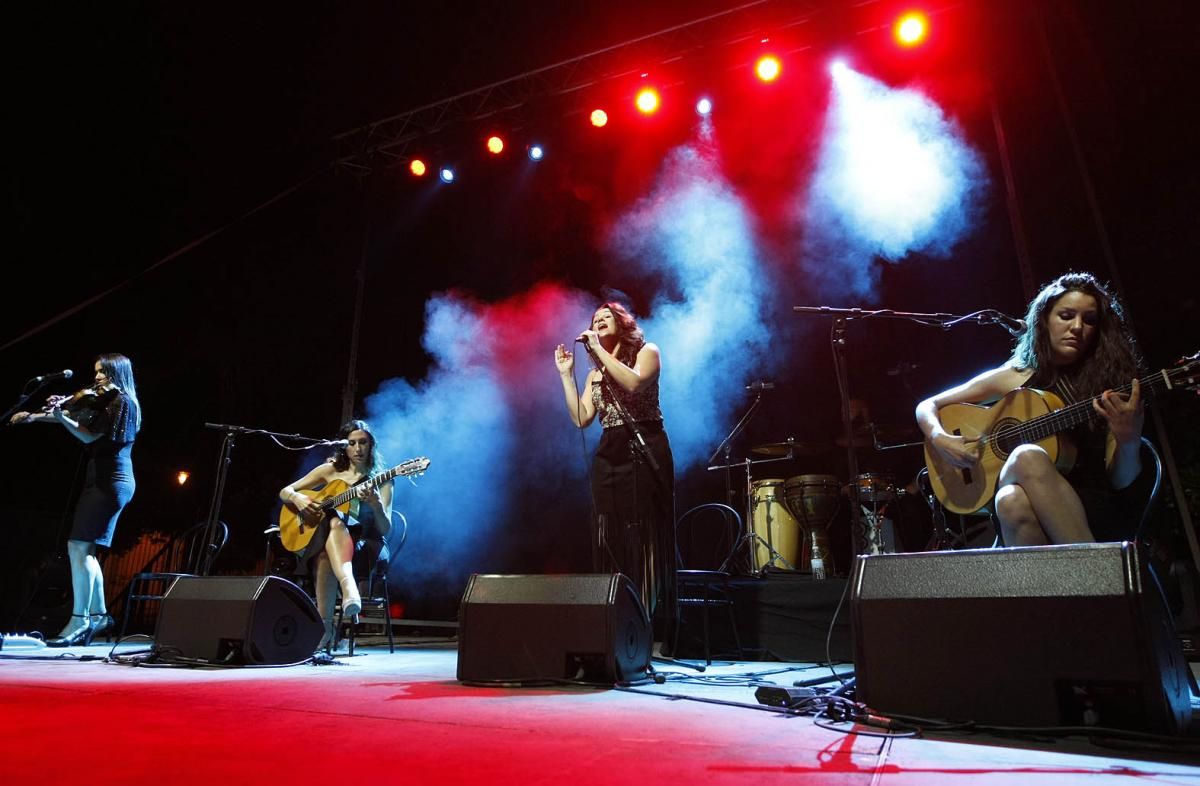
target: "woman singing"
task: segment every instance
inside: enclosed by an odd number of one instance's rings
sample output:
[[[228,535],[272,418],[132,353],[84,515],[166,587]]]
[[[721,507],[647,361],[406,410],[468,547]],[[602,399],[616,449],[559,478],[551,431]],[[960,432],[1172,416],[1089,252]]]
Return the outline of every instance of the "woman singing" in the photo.
[[[391,528],[390,515],[394,485],[389,481],[375,490],[368,487],[362,488],[350,512],[353,522],[348,522],[331,513],[322,520],[308,545],[297,555],[303,560],[315,560],[315,587],[318,609],[325,624],[325,634],[318,648],[323,648],[334,642],[334,619],[337,591],[341,588],[343,617],[352,617],[361,611],[361,598],[353,573],[355,542],[349,528],[357,524],[363,528],[358,538],[369,543],[386,537]],[[385,468],[373,434],[365,420],[350,420],[339,430],[338,439],[347,439],[347,446],[339,449],[330,459],[280,491],[279,498],[302,514],[319,512],[320,502],[298,492],[302,489],[318,489],[337,479],[351,486],[376,474]]]
[[[673,620],[675,555],[674,534],[673,460],[659,405],[660,352],[655,344],[647,343],[633,316],[620,303],[606,302],[595,311],[590,328],[580,335],[595,366],[588,374],[582,396],[578,395],[573,374],[574,356],[561,343],[555,350],[555,361],[562,380],[568,414],[578,428],[588,427],[599,413],[603,431],[592,466],[591,483],[595,519],[593,531],[593,569],[598,572],[622,572],[637,586],[647,613],[653,616],[657,605],[665,605],[666,619]],[[634,427],[641,432],[658,469],[635,448]]]
[[[113,619],[107,614],[103,575],[96,554],[98,546],[109,547],[121,512],[133,496],[135,488],[130,449],[141,424],[141,413],[130,360],[121,354],[103,354],[94,363],[95,385],[73,396],[67,410],[54,405],[49,413],[17,412],[10,422],[56,422],[62,424],[70,434],[85,444],[87,461],[84,487],[75,509],[73,523],[67,546],[73,590],[73,611],[70,620],[58,636],[45,642],[53,648],[89,644],[94,636],[113,627]]]
[[[970,468],[976,460],[981,443],[948,433],[937,416],[939,408],[952,403],[988,403],[1020,387],[1051,391],[1068,404],[1089,400],[1098,418],[1067,433],[1080,452],[1073,468],[1064,477],[1043,447],[1033,444],[1022,444],[1009,455],[1000,472],[994,504],[1004,543],[1010,546],[1092,542],[1098,539],[1120,539],[1123,535],[1118,492],[1132,485],[1141,470],[1139,450],[1144,417],[1137,375],[1139,362],[1135,348],[1125,327],[1122,308],[1116,298],[1089,273],[1067,273],[1043,288],[1030,303],[1025,319],[1027,327],[1006,364],[919,403],[916,412],[917,421],[932,447],[951,467]],[[1132,381],[1132,390],[1127,397],[1111,390]]]

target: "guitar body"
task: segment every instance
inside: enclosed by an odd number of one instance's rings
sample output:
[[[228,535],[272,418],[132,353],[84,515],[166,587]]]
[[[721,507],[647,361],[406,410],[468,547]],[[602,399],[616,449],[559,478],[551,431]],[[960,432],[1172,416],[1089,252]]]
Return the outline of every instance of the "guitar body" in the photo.
[[[1065,403],[1054,394],[1023,388],[1012,391],[990,406],[967,404],[951,404],[939,409],[938,415],[946,431],[969,439],[979,438],[980,456],[975,465],[966,469],[955,468],[944,462],[939,454],[926,441],[925,456],[933,491],[944,507],[953,513],[968,514],[977,512],[989,506],[995,494],[1000,472],[1012,451],[1019,444],[1035,444],[1043,448],[1062,472],[1073,466],[1076,451],[1070,440],[1053,433],[1037,441],[1031,440],[1005,447],[991,438],[997,431],[1013,427],[1062,408]]]
[[[351,503],[347,502],[337,507],[323,510],[316,518],[303,518],[290,502],[282,506],[279,519],[280,538],[285,548],[292,552],[300,552],[310,543],[321,520],[331,515],[336,511],[344,517],[348,514]],[[334,479],[318,490],[302,490],[298,492],[319,502],[336,497],[351,487],[345,481]]]

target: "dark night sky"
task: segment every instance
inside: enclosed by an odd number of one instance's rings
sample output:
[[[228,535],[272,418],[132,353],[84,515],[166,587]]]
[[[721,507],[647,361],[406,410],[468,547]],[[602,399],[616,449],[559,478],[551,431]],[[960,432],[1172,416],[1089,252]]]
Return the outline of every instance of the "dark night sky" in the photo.
[[[558,182],[536,188],[531,202],[507,202],[500,174],[430,198],[392,171],[367,183],[326,171],[332,134],[459,92],[730,7],[732,2],[354,4],[279,5],[114,3],[81,10],[14,6],[5,9],[8,148],[5,174],[7,282],[1,344],[111,287],[129,282],[115,293],[2,352],[0,383],[10,401],[27,377],[68,366],[83,374],[96,352],[121,351],[134,357],[149,419],[138,448],[139,497],[127,512],[118,541],[154,527],[173,529],[204,516],[220,440],[203,422],[226,422],[324,436],[336,427],[346,366],[354,274],[369,221],[369,286],[359,372],[359,400],[391,376],[420,380],[428,360],[420,346],[424,304],[431,293],[457,287],[485,300],[502,299],[547,278],[594,291],[604,280],[588,267],[601,256],[586,213],[572,214],[558,193],[617,153],[559,133],[561,151],[571,150],[575,162],[546,169]],[[1200,247],[1198,170],[1194,153],[1196,19],[1187,2],[1124,3],[1057,0],[1041,4],[1059,76],[1143,349],[1154,368],[1195,347],[1195,248]],[[907,311],[963,311],[991,307],[1015,314],[1023,303],[1003,196],[1003,184],[986,104],[945,59],[969,50],[972,73],[990,75],[1005,124],[1037,284],[1075,266],[1109,277],[1068,134],[1054,99],[1026,2],[965,2],[952,14],[979,42],[942,54],[935,80],[986,160],[994,189],[985,226],[958,251],[959,266],[920,259],[884,271],[880,304]],[[887,387],[881,420],[905,419],[918,397],[961,377],[980,361],[946,360],[973,351],[990,363],[1007,351],[1006,336],[981,329],[938,343],[920,329],[899,327],[884,339],[862,332],[851,384]],[[62,434],[7,431],[6,517],[54,522],[71,485],[76,455]],[[226,509],[251,540],[278,487],[295,473],[295,460],[248,439],[240,445]],[[158,260],[315,172],[298,193],[145,276],[136,276]],[[751,436],[764,441],[805,433],[828,438],[785,403],[774,404]],[[830,374],[826,346],[817,346],[782,381],[809,388]],[[918,363],[922,374],[911,396],[879,371],[901,359]],[[171,489],[169,476],[185,465],[197,474],[190,493]],[[457,128],[427,143],[450,149],[472,128]],[[828,31],[856,27],[832,11],[821,17]],[[886,18],[889,3],[856,10]],[[631,197],[612,185],[615,206]],[[46,536],[11,536],[46,546]],[[714,427],[714,446],[729,426]]]

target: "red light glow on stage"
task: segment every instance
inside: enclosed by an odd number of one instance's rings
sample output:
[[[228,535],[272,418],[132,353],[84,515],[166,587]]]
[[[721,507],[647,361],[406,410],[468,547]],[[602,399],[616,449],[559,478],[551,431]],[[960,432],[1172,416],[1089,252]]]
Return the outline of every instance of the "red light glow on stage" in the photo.
[[[426,164],[420,159],[413,159],[410,163],[409,168],[411,173],[415,176],[420,177],[425,175],[427,170]]]
[[[898,19],[894,28],[894,37],[901,46],[908,47],[914,47],[924,42],[928,32],[928,21],[925,15],[919,12],[911,12],[905,14]]]
[[[501,137],[494,135],[488,138],[486,144],[488,151],[496,156],[504,150],[504,142]]]
[[[643,88],[636,96],[635,103],[639,111],[645,114],[651,114],[658,110],[660,103],[660,99],[657,91],[652,88]]]
[[[776,57],[772,55],[767,55],[760,58],[756,63],[755,72],[759,79],[765,82],[771,82],[777,79],[781,73],[782,68],[780,60]]]
[[[604,127],[608,122],[608,114],[602,109],[596,109],[590,113],[590,121],[593,126],[598,127]]]

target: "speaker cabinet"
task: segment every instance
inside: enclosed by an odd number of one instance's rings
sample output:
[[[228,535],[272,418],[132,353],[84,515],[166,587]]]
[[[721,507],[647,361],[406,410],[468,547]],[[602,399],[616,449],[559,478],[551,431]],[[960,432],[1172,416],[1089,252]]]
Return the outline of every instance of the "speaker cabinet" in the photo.
[[[323,625],[314,603],[299,586],[276,576],[242,577],[215,577],[183,576],[175,580],[162,599],[155,636],[155,647],[162,655],[222,663],[279,665],[303,661],[313,654],[323,635]]]
[[[644,678],[649,666],[652,642],[650,622],[631,581],[622,574],[586,575],[477,575],[470,576],[459,610],[458,680],[473,683],[531,683],[573,680],[612,683]]]
[[[1191,719],[1187,666],[1158,593],[1134,546],[1126,542],[927,553],[859,556],[853,572],[851,601],[857,698],[879,712],[1017,726],[1106,726],[1179,734]]]

